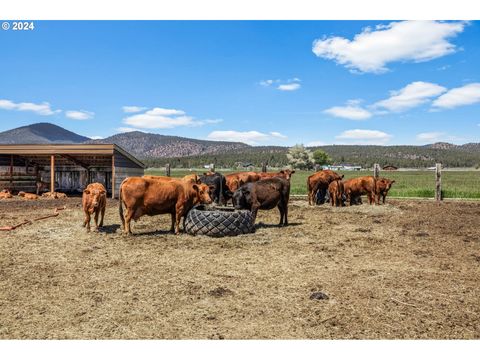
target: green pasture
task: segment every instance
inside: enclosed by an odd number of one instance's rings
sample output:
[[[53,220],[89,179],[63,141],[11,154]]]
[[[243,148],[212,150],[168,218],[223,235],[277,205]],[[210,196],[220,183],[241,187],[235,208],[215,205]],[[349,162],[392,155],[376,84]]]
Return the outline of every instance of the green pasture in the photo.
[[[435,190],[435,171],[419,170],[417,171],[382,171],[379,175],[396,181],[389,193],[390,196],[397,197],[412,197],[433,198]],[[442,173],[442,189],[444,198],[463,198],[480,199],[480,171],[453,171],[444,170]],[[307,191],[306,180],[314,171],[307,171],[297,170],[293,176],[291,182],[291,193],[295,195],[306,195]],[[174,177],[180,177],[195,172],[200,175],[206,170],[202,169],[193,169],[193,171],[186,169],[172,169],[170,174]],[[337,171],[347,179],[361,176],[372,175],[372,171]],[[146,170],[146,174],[155,175],[165,175],[165,169],[155,169],[151,168]],[[225,175],[236,171],[219,169],[217,170]]]

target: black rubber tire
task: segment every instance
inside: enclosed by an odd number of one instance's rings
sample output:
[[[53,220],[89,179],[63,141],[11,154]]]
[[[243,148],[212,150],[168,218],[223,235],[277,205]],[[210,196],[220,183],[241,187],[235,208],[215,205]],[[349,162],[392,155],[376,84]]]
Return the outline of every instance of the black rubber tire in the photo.
[[[184,220],[184,228],[186,233],[193,235],[205,235],[214,237],[233,236],[255,232],[254,223],[252,213],[247,210],[234,210],[231,208],[224,207],[208,208],[202,205],[198,205],[190,210]]]

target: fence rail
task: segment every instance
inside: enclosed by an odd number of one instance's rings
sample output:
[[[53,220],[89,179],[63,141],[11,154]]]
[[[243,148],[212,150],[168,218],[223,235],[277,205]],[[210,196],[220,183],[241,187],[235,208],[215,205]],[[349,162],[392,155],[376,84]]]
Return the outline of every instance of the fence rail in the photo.
[[[410,198],[437,199],[440,194],[442,199],[476,199],[480,200],[480,170],[452,169],[442,169],[440,166],[440,188],[437,188],[437,166],[428,169],[418,170],[407,169],[391,170],[382,170],[377,167],[378,175],[395,181],[388,195],[390,198]],[[306,180],[315,171],[297,170],[291,180],[291,195],[307,195]],[[199,174],[206,172],[209,169],[179,169],[171,168],[170,175],[174,177],[180,177],[195,172]],[[373,169],[365,170],[337,171],[344,175],[346,179],[362,176],[373,175]],[[156,169],[147,169],[146,173],[160,175],[166,174],[166,168],[160,168]],[[215,169],[220,172],[226,174],[243,170],[227,169]],[[274,168],[268,168],[269,171],[275,171],[280,169]],[[261,168],[253,168],[252,171],[261,171]]]

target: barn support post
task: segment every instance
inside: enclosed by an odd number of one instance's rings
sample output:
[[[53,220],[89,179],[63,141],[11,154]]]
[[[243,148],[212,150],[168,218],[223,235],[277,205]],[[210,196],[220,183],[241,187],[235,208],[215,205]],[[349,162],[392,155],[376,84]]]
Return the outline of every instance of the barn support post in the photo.
[[[372,175],[376,178],[378,178],[380,174],[380,165],[377,163],[375,163],[374,166],[373,172],[374,170],[374,175]]]
[[[436,181],[435,190],[435,200],[437,201],[441,201],[442,199],[442,195],[441,176],[441,172],[442,164],[440,163],[436,163],[435,170],[435,177]]]
[[[9,171],[10,179],[10,186],[13,190],[13,168],[14,160],[13,155],[11,155],[10,160],[10,167]]]
[[[50,164],[50,190],[51,192],[55,192],[55,155],[51,155]]]
[[[169,177],[171,176],[171,170],[170,165],[168,162],[165,167],[166,176]]]
[[[112,199],[116,198],[115,197],[115,183],[116,179],[115,172],[115,155],[112,155],[112,174],[111,179],[112,185],[111,183],[112,193]]]

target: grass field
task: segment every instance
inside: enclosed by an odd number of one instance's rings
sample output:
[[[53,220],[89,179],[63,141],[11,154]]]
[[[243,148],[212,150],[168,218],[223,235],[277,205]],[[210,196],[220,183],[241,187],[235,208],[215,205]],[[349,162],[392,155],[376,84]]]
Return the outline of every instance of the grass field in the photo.
[[[434,198],[435,178],[434,171],[417,170],[419,171],[405,171],[381,172],[380,175],[396,181],[389,193],[389,196],[396,197],[415,197]],[[446,171],[445,169],[442,173],[442,186],[444,198],[457,198],[480,199],[480,171]],[[307,195],[306,181],[307,177],[313,173],[313,171],[297,171],[292,178],[292,183],[291,193],[295,195]],[[344,174],[346,179],[361,176],[372,175],[372,171],[339,171],[339,173]],[[181,177],[192,172],[187,169],[172,169],[171,174],[174,177]],[[153,175],[165,175],[164,169],[147,169],[146,173]],[[224,174],[230,173],[235,171],[218,169]],[[205,169],[198,169],[194,170],[199,174],[203,173]]]

